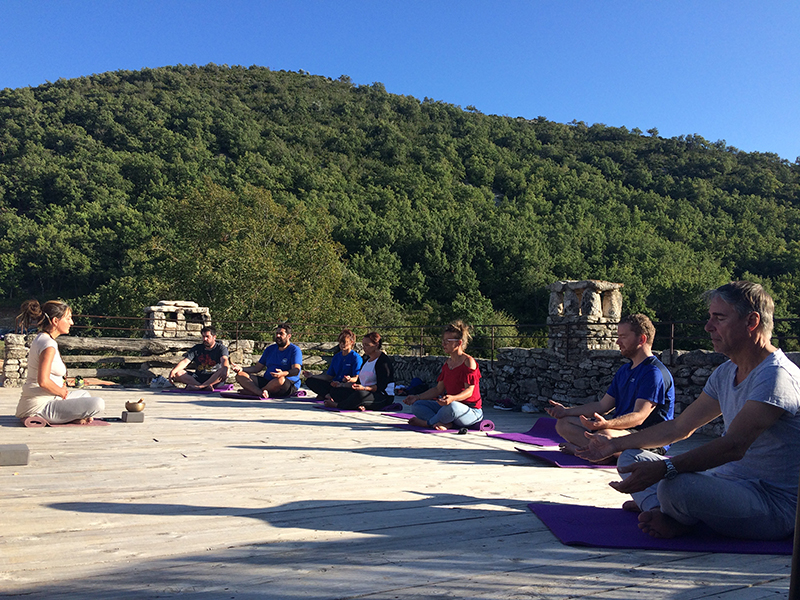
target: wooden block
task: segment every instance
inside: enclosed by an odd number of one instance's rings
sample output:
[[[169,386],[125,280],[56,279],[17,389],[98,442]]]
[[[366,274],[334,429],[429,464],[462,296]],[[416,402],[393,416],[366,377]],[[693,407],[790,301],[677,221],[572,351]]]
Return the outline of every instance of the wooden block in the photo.
[[[144,420],[144,412],[135,412],[123,411],[121,416],[123,422],[132,423],[142,423]]]
[[[8,466],[27,465],[29,458],[29,449],[27,445],[23,444],[7,444],[5,445],[0,445],[0,466]]]

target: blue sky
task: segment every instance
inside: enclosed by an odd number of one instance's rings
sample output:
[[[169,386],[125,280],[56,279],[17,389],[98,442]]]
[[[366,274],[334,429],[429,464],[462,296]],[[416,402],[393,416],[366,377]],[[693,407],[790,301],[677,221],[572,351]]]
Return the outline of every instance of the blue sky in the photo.
[[[568,122],[573,120],[646,130],[655,127],[665,137],[696,133],[713,142],[720,139],[744,151],[773,152],[793,162],[800,153],[800,1],[672,0],[419,1],[415,0],[262,1],[250,0],[3,0],[0,4],[0,88],[34,86],[50,81],[115,70],[182,64],[262,65],[277,70],[303,71],[336,78],[345,73],[357,84],[383,83],[389,92],[436,99],[494,114]]]

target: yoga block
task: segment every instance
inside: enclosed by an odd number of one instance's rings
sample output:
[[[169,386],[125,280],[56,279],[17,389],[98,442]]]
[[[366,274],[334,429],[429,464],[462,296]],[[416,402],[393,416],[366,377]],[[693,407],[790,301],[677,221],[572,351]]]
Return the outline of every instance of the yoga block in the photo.
[[[8,444],[6,445],[0,445],[0,466],[8,466],[27,465],[29,458],[29,449],[27,445],[23,444]]]
[[[123,411],[121,416],[123,422],[132,423],[142,423],[144,420],[144,416],[143,412],[135,412]]]

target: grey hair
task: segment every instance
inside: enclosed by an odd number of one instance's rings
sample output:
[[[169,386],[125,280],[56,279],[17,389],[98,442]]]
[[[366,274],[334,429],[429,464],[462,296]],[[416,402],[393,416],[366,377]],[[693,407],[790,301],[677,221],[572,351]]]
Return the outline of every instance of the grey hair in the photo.
[[[745,281],[737,281],[726,284],[715,289],[707,291],[703,296],[707,303],[717,298],[733,306],[741,317],[745,317],[754,311],[760,315],[760,323],[758,329],[770,340],[773,328],[774,301],[761,285],[753,282]]]

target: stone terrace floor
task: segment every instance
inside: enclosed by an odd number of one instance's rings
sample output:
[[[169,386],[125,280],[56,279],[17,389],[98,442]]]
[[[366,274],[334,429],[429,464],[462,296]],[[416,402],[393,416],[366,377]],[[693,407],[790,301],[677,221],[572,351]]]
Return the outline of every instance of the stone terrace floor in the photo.
[[[119,416],[127,399],[147,401],[144,424],[115,423],[107,427],[25,429],[12,417],[19,390],[0,388],[0,443],[27,443],[32,454],[28,466],[0,468],[0,596],[32,599],[185,598],[322,598],[406,599],[411,598],[552,599],[715,598],[730,600],[786,597],[792,557],[606,550],[563,546],[525,506],[532,500],[616,507],[625,499],[606,484],[615,478],[614,471],[550,468],[514,451],[514,444],[482,435],[424,434],[392,428],[398,420],[378,414],[336,414],[293,400],[254,401],[129,389],[103,390],[108,416]],[[496,411],[485,410],[502,431],[527,431],[537,416]],[[690,439],[675,450],[691,446]]]

